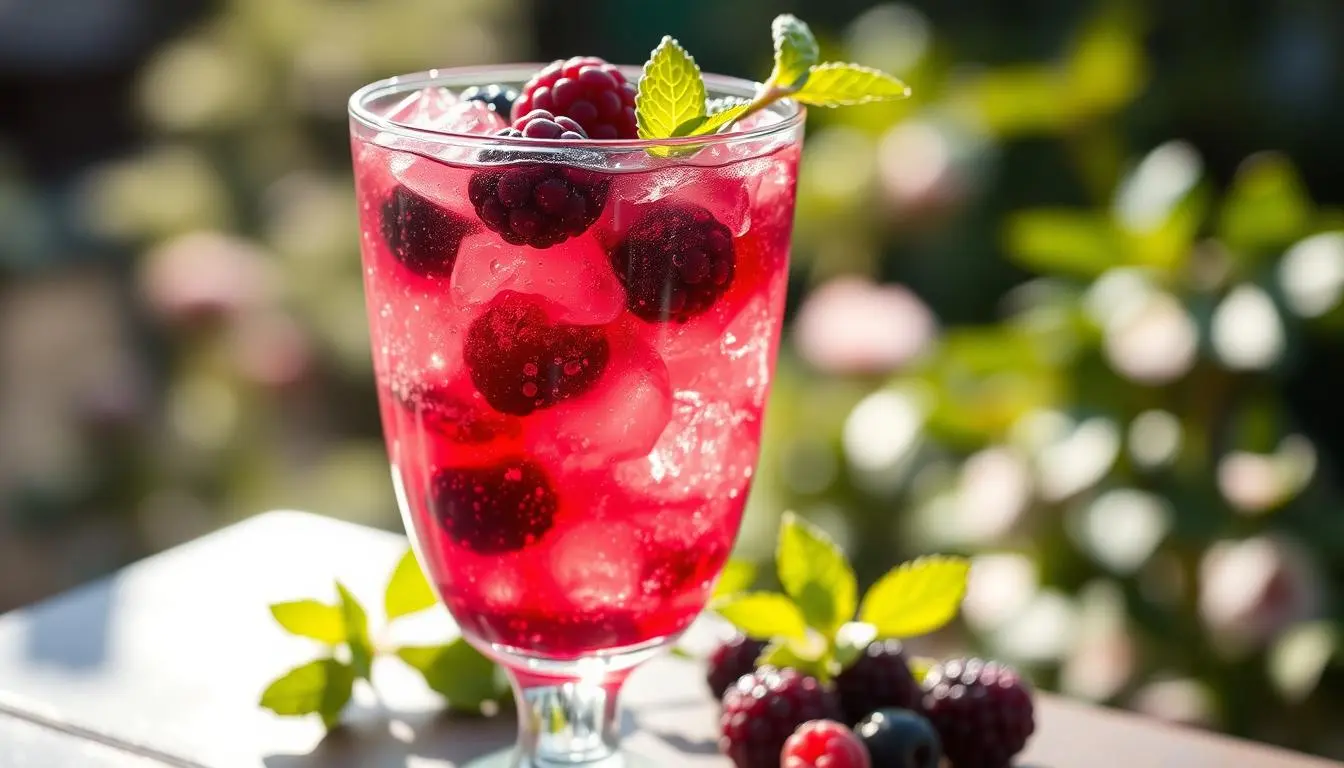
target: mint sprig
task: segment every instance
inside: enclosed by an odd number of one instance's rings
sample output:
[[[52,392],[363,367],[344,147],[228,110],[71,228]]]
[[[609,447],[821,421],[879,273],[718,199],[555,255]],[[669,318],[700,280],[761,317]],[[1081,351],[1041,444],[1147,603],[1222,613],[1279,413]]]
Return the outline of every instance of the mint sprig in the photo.
[[[268,685],[260,699],[261,706],[283,716],[319,715],[328,730],[337,726],[359,679],[372,686],[373,660],[379,656],[396,656],[423,675],[429,688],[444,696],[450,709],[467,714],[480,714],[496,707],[510,695],[504,672],[460,637],[444,645],[395,647],[375,641],[370,630],[368,613],[355,596],[340,582],[335,583],[338,600],[334,605],[312,598],[271,604],[270,611],[282,628],[295,635],[317,641],[326,647],[326,656],[292,669]],[[427,609],[437,602],[433,591],[411,550],[398,561],[383,594],[384,612],[388,622]]]
[[[713,134],[785,97],[813,106],[837,107],[908,98],[910,89],[897,78],[879,70],[852,63],[819,61],[819,47],[808,25],[790,14],[778,15],[771,26],[774,49],[774,64],[770,75],[750,102],[735,105],[710,113],[705,102],[706,89],[700,69],[690,55],[672,37],[664,37],[644,67],[635,100],[639,139],[681,138]],[[694,145],[687,148],[651,147],[650,154],[664,156],[696,150]]]
[[[759,662],[793,667],[827,680],[851,664],[874,639],[905,639],[933,632],[952,621],[966,591],[970,563],[963,558],[943,556],[924,557],[895,567],[875,583],[859,601],[854,572],[838,546],[825,532],[792,513],[784,514],[776,554],[776,569],[785,594],[761,591],[724,593],[716,597],[710,607],[748,636],[769,642]]]

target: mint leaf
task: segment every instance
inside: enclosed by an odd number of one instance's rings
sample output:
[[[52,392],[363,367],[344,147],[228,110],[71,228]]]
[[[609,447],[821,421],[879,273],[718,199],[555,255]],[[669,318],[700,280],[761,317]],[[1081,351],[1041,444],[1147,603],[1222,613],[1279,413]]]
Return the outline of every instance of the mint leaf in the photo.
[[[384,599],[385,613],[388,621],[429,608],[437,602],[437,598],[420,567],[413,549],[409,549],[397,564],[386,588]]]
[[[336,587],[340,597],[340,609],[344,619],[345,629],[345,639],[350,648],[352,665],[356,674],[361,678],[369,679],[373,654],[372,642],[369,635],[367,614],[363,607],[344,585],[337,581]]]
[[[689,54],[671,37],[665,36],[644,66],[636,97],[636,109],[638,136],[642,139],[671,138],[678,127],[687,121],[706,114],[706,91],[699,68]]]
[[[795,100],[812,106],[831,107],[858,105],[872,102],[905,99],[910,95],[909,88],[901,80],[879,70],[850,63],[830,62],[813,67],[806,81],[801,88],[791,95]]]
[[[283,716],[298,716],[316,713],[320,715],[325,726],[330,729],[339,721],[340,713],[351,698],[355,674],[352,668],[333,659],[321,659],[295,668],[271,683],[263,693],[259,705]]]
[[[756,567],[754,563],[737,560],[730,560],[725,565],[714,587],[713,596],[717,598],[742,592],[749,588],[755,580],[756,572]]]
[[[816,677],[824,681],[830,678],[826,658],[826,643],[822,641],[813,643],[793,641],[785,638],[781,638],[770,643],[757,659],[757,666],[769,665],[778,668],[793,668]]]
[[[843,553],[824,531],[790,512],[785,512],[780,532],[776,556],[779,579],[785,591],[799,607],[808,625],[829,636],[843,624],[853,618],[858,599],[856,578]]]
[[[784,595],[767,592],[751,592],[723,598],[714,604],[714,610],[748,636],[767,640],[778,637],[802,639],[806,637],[807,627],[803,614],[795,603]]]
[[[451,709],[465,713],[480,714],[485,703],[501,701],[507,694],[508,688],[502,670],[463,639],[459,638],[447,645],[424,647],[402,647],[396,653],[402,660],[421,673],[429,687],[446,698]]]
[[[679,125],[672,135],[676,137],[706,135],[716,133],[724,126],[736,120],[749,111],[751,104],[736,104],[709,115],[696,116]]]
[[[774,46],[774,67],[767,84],[786,89],[793,89],[802,85],[808,77],[811,69],[819,60],[819,51],[817,42],[806,24],[791,14],[781,14],[772,21],[771,29]]]
[[[859,613],[859,620],[876,626],[882,638],[903,638],[926,634],[942,627],[954,617],[965,593],[970,565],[964,558],[931,555],[895,567],[873,585],[864,597]]]
[[[275,619],[284,629],[292,634],[313,639],[331,645],[336,645],[345,641],[345,627],[343,615],[339,608],[310,599],[277,603],[270,605],[270,610]]]

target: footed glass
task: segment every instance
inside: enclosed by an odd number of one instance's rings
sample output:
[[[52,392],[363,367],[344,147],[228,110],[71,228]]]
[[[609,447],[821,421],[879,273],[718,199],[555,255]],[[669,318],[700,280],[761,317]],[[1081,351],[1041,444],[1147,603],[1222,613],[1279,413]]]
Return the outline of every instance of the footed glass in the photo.
[[[456,102],[461,89],[497,83],[519,86],[540,66],[437,70],[373,83],[352,95],[350,117],[368,316],[383,425],[399,507],[421,563],[468,640],[508,669],[515,689],[521,735],[510,762],[530,766],[619,765],[617,694],[630,671],[675,640],[703,608],[733,545],[757,461],[763,409],[771,382],[783,313],[803,113],[792,101],[777,102],[723,135],[661,141],[553,141],[493,136],[504,121],[476,102]],[[710,97],[752,97],[754,82],[707,75]]]

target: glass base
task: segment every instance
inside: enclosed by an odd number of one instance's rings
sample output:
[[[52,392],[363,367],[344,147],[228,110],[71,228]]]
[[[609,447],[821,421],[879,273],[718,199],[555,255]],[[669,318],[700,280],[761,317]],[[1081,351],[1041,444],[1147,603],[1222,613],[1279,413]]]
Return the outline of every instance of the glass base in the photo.
[[[627,647],[608,650],[584,658],[564,660],[534,656],[517,649],[471,640],[482,652],[498,661],[509,673],[518,710],[519,739],[515,747],[471,761],[468,768],[651,768],[653,762],[620,749],[620,714],[618,699],[621,688],[633,669],[675,641],[675,637],[666,637]]]

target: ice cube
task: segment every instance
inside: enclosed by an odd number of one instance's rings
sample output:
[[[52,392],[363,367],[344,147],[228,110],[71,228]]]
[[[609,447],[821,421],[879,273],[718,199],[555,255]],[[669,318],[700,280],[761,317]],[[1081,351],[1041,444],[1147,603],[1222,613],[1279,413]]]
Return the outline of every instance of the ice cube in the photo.
[[[586,235],[544,250],[504,243],[495,232],[486,232],[463,241],[452,279],[452,290],[457,301],[469,305],[484,304],[506,289],[545,297],[556,305],[554,321],[578,325],[601,325],[614,320],[623,310],[625,301],[624,290],[610,267],[606,254],[593,238]]]
[[[529,420],[526,439],[530,449],[540,455],[555,456],[571,469],[591,469],[604,467],[616,461],[647,456],[662,434],[671,416],[672,400],[667,368],[661,359],[638,337],[632,321],[612,327],[609,333],[611,356],[606,371],[596,387],[589,393],[536,414]]]
[[[416,128],[433,129],[435,124],[459,102],[455,94],[445,88],[432,86],[423,88],[407,95],[387,112],[386,117],[389,121]]]
[[[667,426],[647,458],[622,463],[616,471],[616,479],[625,488],[648,499],[650,504],[674,504],[694,500],[739,500],[744,496],[754,473],[760,434],[759,412],[750,408],[740,408],[721,400],[710,400],[694,392],[676,392],[673,398],[672,416]]]
[[[430,122],[428,126],[431,130],[448,133],[488,135],[508,126],[507,121],[484,103],[473,100],[454,104],[443,113]]]
[[[477,223],[478,219],[466,193],[468,170],[407,152],[395,152],[390,154],[388,164],[394,179],[409,190],[431,201],[437,206],[453,212],[467,222]]]
[[[719,169],[702,168],[686,165],[680,165],[651,172],[631,173],[614,175],[614,182],[599,231],[610,232],[614,241],[644,216],[657,216],[667,200],[692,204],[705,208],[735,236],[741,236],[750,229],[755,192],[761,181],[759,175],[769,168],[765,161],[750,161]]]
[[[610,607],[625,608],[638,592],[642,574],[639,542],[634,528],[620,521],[595,517],[566,530],[550,548],[549,575],[571,605],[582,611],[592,611]]]
[[[770,295],[763,294],[754,296],[714,342],[682,350],[684,354],[668,360],[673,390],[695,392],[707,399],[731,402],[741,407],[762,408],[766,400],[774,358],[774,339],[778,332],[779,314],[771,311]]]

